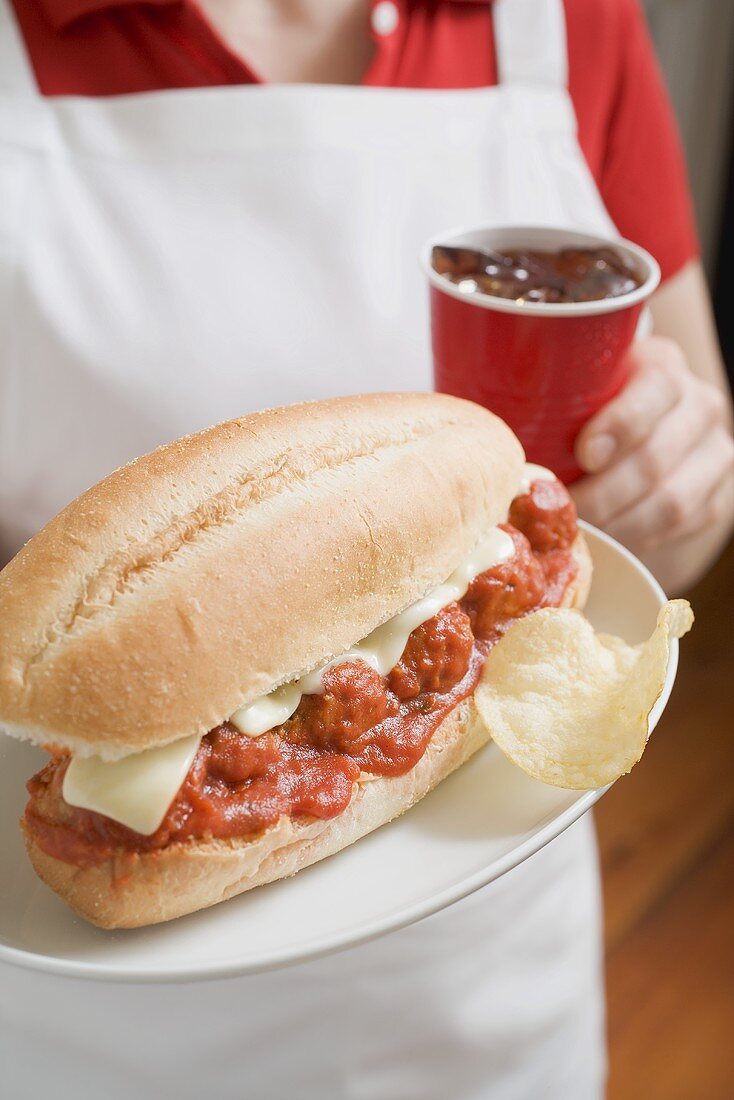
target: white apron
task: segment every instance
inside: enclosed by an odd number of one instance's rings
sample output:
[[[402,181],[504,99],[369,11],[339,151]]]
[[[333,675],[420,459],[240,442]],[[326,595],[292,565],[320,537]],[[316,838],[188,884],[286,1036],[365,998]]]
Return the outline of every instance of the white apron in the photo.
[[[562,0],[498,0],[493,7],[500,85],[462,92],[306,86],[229,87],[104,98],[42,98],[36,90],[7,0],[0,0],[0,550],[11,551],[80,490],[131,457],[184,432],[266,405],[364,390],[431,388],[426,295],[416,256],[425,238],[457,223],[543,222],[606,230],[611,226],[575,138],[575,116],[566,89],[566,47]],[[0,968],[0,1092],[16,1097],[128,1100],[131,1096],[252,1100],[450,1100],[594,1100],[604,1076],[596,861],[590,821],[584,820],[537,856],[483,892],[416,926],[337,956],[270,975],[180,987],[113,987]]]

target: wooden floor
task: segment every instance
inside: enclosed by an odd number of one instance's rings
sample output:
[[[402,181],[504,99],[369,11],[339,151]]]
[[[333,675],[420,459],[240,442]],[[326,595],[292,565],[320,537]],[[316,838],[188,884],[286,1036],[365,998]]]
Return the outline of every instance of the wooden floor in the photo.
[[[605,893],[610,1083],[608,1100],[732,1100],[734,1096],[734,544],[690,597],[697,617],[693,632],[682,643],[681,666],[673,698],[640,764],[604,797],[597,809]]]

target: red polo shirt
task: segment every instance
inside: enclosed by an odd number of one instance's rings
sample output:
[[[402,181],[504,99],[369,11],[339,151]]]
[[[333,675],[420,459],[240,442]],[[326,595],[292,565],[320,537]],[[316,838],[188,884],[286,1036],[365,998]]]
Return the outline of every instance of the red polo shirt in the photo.
[[[656,256],[666,278],[698,253],[684,163],[675,124],[638,0],[565,0],[569,61],[569,86],[578,119],[580,144],[609,211],[623,236],[638,242]],[[177,88],[256,83],[260,80],[246,60],[231,52],[193,0],[12,0],[42,94],[105,96]],[[376,50],[362,83],[373,86],[425,88],[468,88],[495,84],[497,77],[490,0],[371,0],[371,26]]]

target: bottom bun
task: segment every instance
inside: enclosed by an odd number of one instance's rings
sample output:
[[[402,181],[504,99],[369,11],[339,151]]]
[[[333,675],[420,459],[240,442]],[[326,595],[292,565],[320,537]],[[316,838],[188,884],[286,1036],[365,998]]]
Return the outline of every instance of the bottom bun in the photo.
[[[159,851],[142,854],[124,868],[113,859],[89,868],[78,868],[45,854],[27,832],[28,854],[38,875],[83,917],[102,928],[130,928],[162,922],[205,908],[255,887],[292,875],[301,869],[335,853],[406,811],[490,739],[479,717],[472,698],[461,702],[438,728],[421,760],[407,773],[401,777],[359,780],[348,808],[332,821],[314,820],[302,824],[285,817],[256,839],[217,839],[179,843]]]
[[[438,727],[420,761],[402,777],[360,779],[348,808],[335,819],[300,823],[285,817],[256,839],[214,839],[173,844],[162,850],[80,868],[45,854],[24,825],[28,854],[39,877],[83,917],[103,929],[132,928],[164,922],[216,904],[258,886],[284,878],[335,853],[404,813],[491,739],[471,697],[459,703]],[[564,595],[563,606],[584,606],[591,580],[591,559],[582,534],[572,548],[579,567],[577,576]]]

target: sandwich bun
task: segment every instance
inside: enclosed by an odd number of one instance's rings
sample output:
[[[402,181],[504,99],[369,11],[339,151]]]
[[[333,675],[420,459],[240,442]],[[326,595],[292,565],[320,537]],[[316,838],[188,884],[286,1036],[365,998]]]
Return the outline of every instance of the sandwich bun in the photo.
[[[488,530],[504,519],[522,473],[523,451],[504,422],[473,403],[437,394],[377,394],[290,406],[246,416],[166,445],[120,469],[76,499],[25,546],[0,575],[0,730],[26,740],[108,760],[209,731],[256,697],[339,654],[447,578]]]
[[[436,729],[423,756],[409,772],[398,777],[360,779],[348,808],[333,820],[294,821],[286,816],[255,839],[192,840],[173,844],[158,851],[125,856],[120,864],[114,859],[83,869],[63,862],[45,853],[24,825],[27,849],[36,872],[61,898],[83,917],[102,928],[132,928],[162,922],[203,909],[253,888],[288,876],[342,849],[405,812],[490,740],[490,734],[480,718],[472,696],[459,703]],[[579,570],[564,594],[563,606],[583,608],[591,581],[591,560],[583,535],[579,533],[572,549]]]

